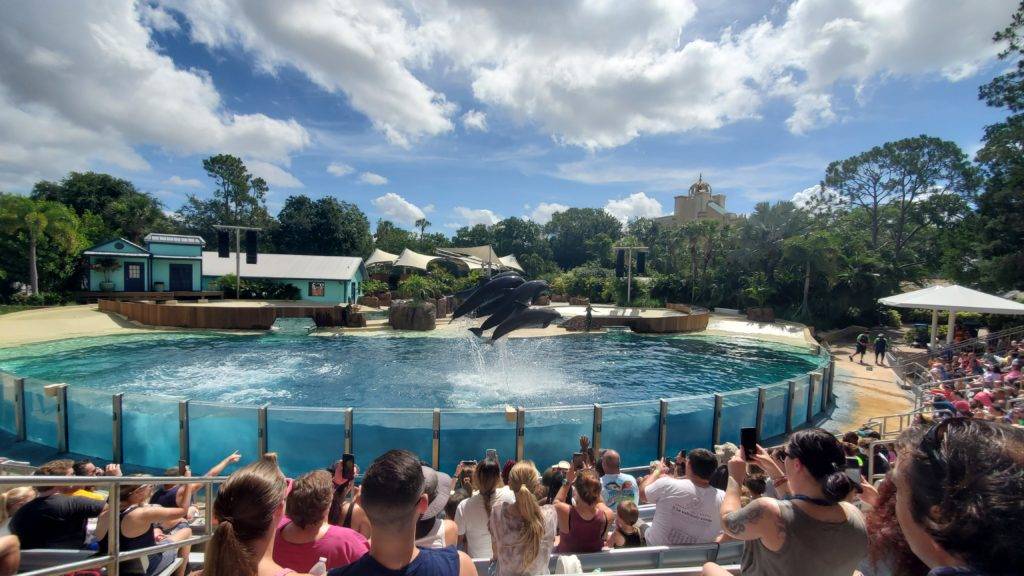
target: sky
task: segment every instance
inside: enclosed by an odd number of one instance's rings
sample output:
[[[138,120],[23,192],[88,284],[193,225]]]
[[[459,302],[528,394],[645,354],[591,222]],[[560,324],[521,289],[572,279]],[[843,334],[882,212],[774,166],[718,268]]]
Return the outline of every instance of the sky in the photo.
[[[204,156],[233,153],[270,184],[268,207],[275,214],[289,195],[330,196],[357,204],[372,221],[385,217],[406,228],[425,216],[437,232],[518,215],[545,223],[553,212],[572,206],[603,208],[621,220],[671,213],[673,202],[700,175],[727,198],[727,210],[746,214],[760,201],[799,199],[822,179],[827,164],[899,138],[927,134],[954,141],[973,157],[985,127],[1006,115],[977,100],[978,87],[1006,69],[991,35],[1011,21],[1015,0],[748,0],[740,2],[701,0],[588,0],[496,2],[481,0],[362,1],[358,0],[91,0],[87,2],[38,0],[0,3],[0,190],[26,194],[38,179],[59,179],[71,171],[100,170],[128,179],[175,211],[190,194],[208,198],[213,185],[200,166]]]

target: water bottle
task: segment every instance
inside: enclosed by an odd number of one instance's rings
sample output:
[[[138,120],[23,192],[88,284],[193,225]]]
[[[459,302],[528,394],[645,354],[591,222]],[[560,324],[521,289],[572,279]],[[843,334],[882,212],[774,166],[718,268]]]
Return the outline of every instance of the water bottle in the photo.
[[[327,573],[327,564],[326,566],[327,558],[321,557],[317,563],[308,571],[311,576],[325,576]]]

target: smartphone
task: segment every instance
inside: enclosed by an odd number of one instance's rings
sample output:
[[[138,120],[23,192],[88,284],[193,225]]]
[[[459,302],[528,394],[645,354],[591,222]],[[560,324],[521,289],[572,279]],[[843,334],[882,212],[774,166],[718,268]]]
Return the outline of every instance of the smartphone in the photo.
[[[490,460],[497,462],[500,462],[498,458],[498,454],[496,449],[487,449],[485,453],[485,459]]]
[[[178,475],[183,477],[187,475],[188,463],[183,459],[178,461]]]
[[[740,429],[740,437],[741,443],[746,459],[750,460],[756,455],[757,451],[756,447],[757,443],[757,429],[752,427],[745,427]]]
[[[355,479],[355,459],[353,454],[348,453],[344,453],[342,459],[342,477],[349,480]]]
[[[582,469],[584,460],[584,456],[582,452],[574,452],[572,459],[572,467],[577,470]]]
[[[844,471],[849,479],[853,482],[855,486],[859,486],[862,478],[862,474],[858,459],[847,457]]]

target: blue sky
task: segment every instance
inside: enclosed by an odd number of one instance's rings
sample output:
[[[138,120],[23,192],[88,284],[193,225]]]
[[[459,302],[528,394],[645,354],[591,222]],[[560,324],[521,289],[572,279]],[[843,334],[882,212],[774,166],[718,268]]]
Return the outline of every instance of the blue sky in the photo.
[[[109,0],[56,9],[43,1],[0,19],[0,130],[11,137],[0,149],[0,188],[24,193],[39,178],[58,178],[70,170],[99,169],[127,177],[175,210],[188,194],[206,195],[212,186],[201,169],[201,158],[217,152],[236,153],[271,183],[270,209],[276,212],[288,195],[331,196],[358,204],[372,220],[389,218],[406,227],[423,214],[441,231],[509,216],[527,216],[542,221],[559,206],[602,206],[621,219],[670,212],[673,201],[701,172],[736,212],[748,212],[757,201],[788,199],[819,181],[827,164],[890,140],[925,134],[953,140],[973,156],[985,126],[1004,116],[977,100],[977,87],[1002,70],[990,35],[1008,21],[1016,3],[895,0],[883,4],[855,0],[725,3],[678,1],[623,5],[598,2],[524,3],[516,11],[470,0],[395,3],[307,0],[282,13],[280,3],[175,0],[137,3]]]

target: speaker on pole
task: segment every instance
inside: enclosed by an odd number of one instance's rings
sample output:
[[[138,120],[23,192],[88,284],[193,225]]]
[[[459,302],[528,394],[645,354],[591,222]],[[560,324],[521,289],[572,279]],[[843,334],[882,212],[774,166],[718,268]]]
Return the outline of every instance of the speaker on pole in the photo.
[[[255,230],[246,230],[245,237],[246,261],[247,264],[257,264],[258,244],[258,232]]]
[[[647,252],[638,252],[637,257],[636,271],[637,275],[644,275],[646,266]]]
[[[616,250],[616,277],[621,277],[625,276],[625,250]]]
[[[228,258],[230,255],[230,238],[228,230],[217,230],[217,235],[218,257],[223,258]]]

